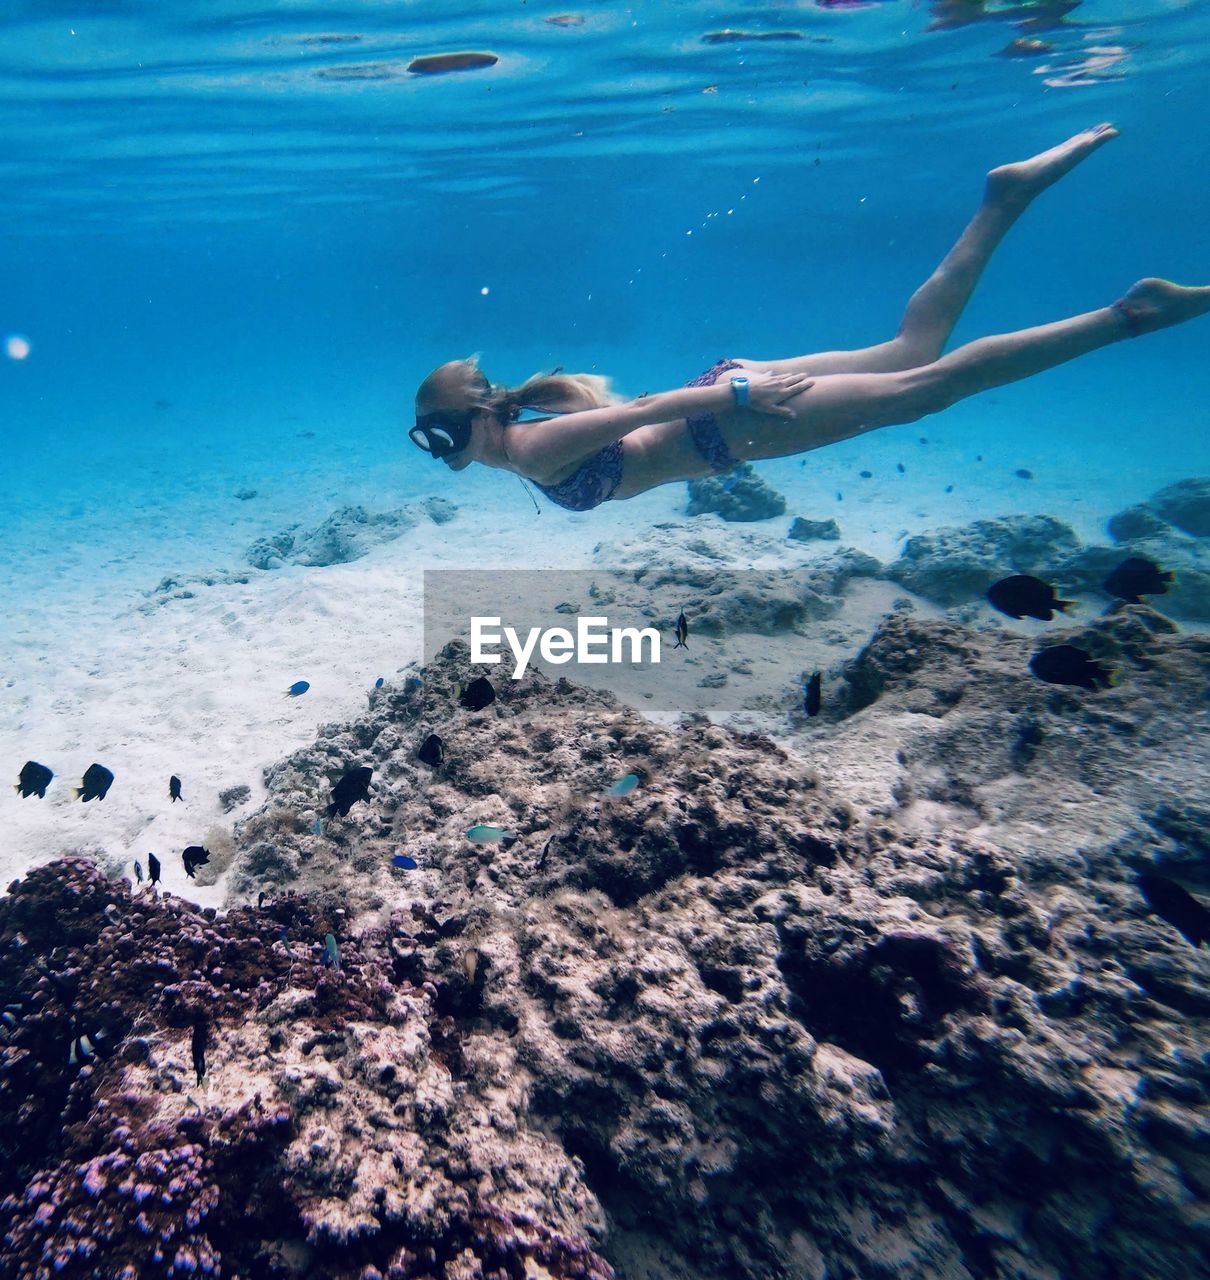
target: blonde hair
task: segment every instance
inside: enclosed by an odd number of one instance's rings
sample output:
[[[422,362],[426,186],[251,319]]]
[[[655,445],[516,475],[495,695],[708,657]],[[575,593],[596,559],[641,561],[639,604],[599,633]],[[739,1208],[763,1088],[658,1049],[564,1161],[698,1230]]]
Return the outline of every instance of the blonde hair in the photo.
[[[477,354],[464,359],[447,362],[431,372],[418,387],[416,398],[418,410],[422,402],[446,409],[486,408],[492,411],[505,423],[515,421],[525,406],[566,412],[593,408],[620,402],[623,398],[613,391],[608,378],[592,373],[565,374],[558,368],[549,373],[536,373],[515,388],[490,382],[479,368]]]

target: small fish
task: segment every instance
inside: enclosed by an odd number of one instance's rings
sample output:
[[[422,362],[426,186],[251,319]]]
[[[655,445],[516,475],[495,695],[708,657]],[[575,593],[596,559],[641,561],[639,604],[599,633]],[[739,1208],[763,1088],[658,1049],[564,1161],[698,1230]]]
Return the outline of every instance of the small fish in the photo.
[[[53,772],[47,767],[37,762],[30,760],[25,763],[19,774],[19,780],[14,789],[18,790],[22,798],[28,798],[36,794],[40,798],[45,798],[46,789],[54,776]]]
[[[1075,602],[1058,598],[1054,587],[1031,575],[1017,574],[998,580],[987,591],[987,598],[994,608],[1008,616],[1017,619],[1027,616],[1044,621],[1052,621],[1055,611],[1067,611],[1074,607]]]
[[[171,775],[169,782],[169,794],[171,801],[175,802],[183,799],[181,792],[181,780],[177,775]]]
[[[323,826],[322,819],[316,816],[311,825],[311,830],[313,834],[322,835],[323,831]]]
[[[497,826],[480,824],[466,830],[466,836],[475,843],[484,843],[501,842],[505,850],[516,842],[518,837]]]
[[[391,862],[392,866],[402,869],[414,869],[419,865],[416,861],[406,855],[398,854],[393,856]]]
[[[266,896],[265,891],[258,892],[257,907],[258,911],[263,908],[264,902]]]
[[[375,689],[381,689],[384,684],[384,678],[380,676],[376,680],[374,686]]]
[[[285,692],[285,696],[292,697],[296,697],[300,696],[308,691],[310,687],[310,683],[304,680],[299,680],[292,684]]]
[[[1023,468],[1015,470],[1014,475],[1018,478],[1026,480],[1033,480],[1033,474],[1030,470]]]
[[[189,846],[183,852],[182,856],[186,875],[191,879],[195,878],[194,872],[197,867],[208,863],[210,855],[206,849],[200,846]]]
[[[203,1020],[194,1024],[191,1039],[191,1051],[193,1067],[196,1073],[197,1085],[201,1087],[206,1071],[205,1053],[208,1037],[208,1024]]]
[[[434,768],[440,766],[444,760],[444,745],[440,737],[434,734],[430,734],[418,750],[417,757],[420,761]]]
[[[478,677],[460,691],[459,703],[463,708],[475,712],[482,710],[496,700],[496,689],[486,677]]]
[[[155,884],[160,882],[161,868],[159,860],[153,853],[149,853],[148,858],[148,874],[150,883]]]
[[[1139,603],[1142,595],[1157,595],[1167,593],[1169,583],[1174,582],[1175,574],[1171,571],[1164,571],[1155,563],[1142,557],[1130,557],[1117,566],[1104,582],[1104,590],[1109,594],[1132,603]]]
[[[337,971],[341,970],[340,956],[338,947],[334,935],[330,932],[325,934],[324,945],[324,963]]]
[[[1094,690],[1100,687],[1108,687],[1115,682],[1114,673],[1084,650],[1072,645],[1065,644],[1043,648],[1030,659],[1029,666],[1035,676],[1049,683],[1068,685]]]
[[[359,801],[368,801],[370,784],[373,773],[371,768],[363,766],[352,769],[346,772],[332,789],[332,800],[327,809],[329,816],[339,815],[343,817],[347,816],[353,804]]]
[[[639,775],[632,773],[627,773],[617,780],[607,789],[606,795],[623,796],[630,794],[639,786],[640,780]]]
[[[409,695],[423,690],[423,680],[416,676],[409,676],[404,683],[404,694]]]
[[[480,958],[478,950],[470,947],[463,955],[463,965],[468,984],[474,985]]]
[[[83,1065],[99,1055],[109,1047],[104,1042],[109,1038],[103,1030],[96,1030],[91,1035],[84,1033],[74,1037],[71,1041],[69,1046],[68,1065]]]
[[[104,799],[114,780],[114,775],[110,770],[98,763],[92,763],[83,776],[82,785],[77,791],[77,796],[85,802],[95,799]]]
[[[922,436],[918,438],[920,444],[927,444],[929,438]]]
[[[952,493],[954,488],[954,484],[949,484],[945,486],[944,493]]]
[[[862,470],[859,474],[860,478],[866,479],[872,478],[873,473],[868,470]]]
[[[1151,909],[1164,920],[1173,925],[1192,946],[1199,948],[1210,941],[1210,910],[1180,885],[1167,877],[1152,873],[1142,873],[1136,882]]]
[[[676,643],[673,648],[687,647],[688,625],[683,610],[679,614],[675,626]]]
[[[981,463],[984,459],[982,454],[978,454],[980,455],[976,455],[975,461]]]
[[[896,464],[898,473],[905,474],[906,470],[905,466],[901,461]]]
[[[137,884],[142,884],[144,877],[144,875],[142,867],[139,861],[135,859],[133,866]]]
[[[803,705],[805,714],[809,717],[813,717],[819,714],[821,707],[821,671],[815,671],[804,684],[804,698]]]

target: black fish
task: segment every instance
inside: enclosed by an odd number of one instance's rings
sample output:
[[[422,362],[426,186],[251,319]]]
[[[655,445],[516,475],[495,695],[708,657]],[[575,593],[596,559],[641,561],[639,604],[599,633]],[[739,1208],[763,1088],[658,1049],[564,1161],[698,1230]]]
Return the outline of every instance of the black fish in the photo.
[[[159,883],[161,870],[159,859],[152,853],[148,853],[148,876],[150,883],[154,884]]]
[[[23,799],[36,794],[39,798],[45,798],[46,789],[54,776],[53,772],[47,767],[37,762],[30,760],[25,763],[19,774],[19,781],[15,786]]]
[[[476,712],[482,710],[496,700],[496,692],[494,687],[486,677],[478,677],[462,690],[459,699],[460,705],[465,709]]]
[[[1154,912],[1170,924],[1174,925],[1190,944],[1197,948],[1210,941],[1210,911],[1179,884],[1163,876],[1151,873],[1143,873],[1138,877],[1137,884],[1148,904]]]
[[[682,609],[675,624],[675,631],[676,641],[674,648],[687,647],[688,624]]]
[[[434,768],[442,764],[444,759],[444,745],[440,737],[434,734],[430,734],[418,750],[417,756],[420,761]]]
[[[264,891],[260,891],[258,894],[257,907],[258,910],[263,908],[264,900],[266,895]]]
[[[1030,575],[1018,574],[1006,577],[994,583],[987,591],[987,598],[994,608],[1008,616],[1017,619],[1027,616],[1044,621],[1051,621],[1056,610],[1065,611],[1073,607],[1076,602],[1059,599],[1054,587]]]
[[[114,776],[111,771],[98,763],[92,763],[84,774],[81,788],[77,789],[77,796],[85,802],[97,798],[104,799],[114,780]]]
[[[862,470],[859,474],[861,478],[872,478],[872,472],[868,470]]]
[[[813,717],[819,714],[821,707],[821,672],[815,671],[806,682],[804,690],[804,712],[809,717]]]
[[[1014,473],[1016,477],[1026,480],[1033,480],[1033,474],[1030,470],[1023,468],[1016,470]]]
[[[174,802],[183,799],[181,792],[181,780],[177,775],[171,775],[169,782],[169,793],[170,799]]]
[[[84,1065],[97,1056],[106,1057],[114,1045],[107,1043],[111,1037],[102,1029],[98,1029],[90,1033],[74,1035],[69,1045],[68,1066]]]
[[[1084,650],[1072,645],[1064,644],[1041,649],[1030,659],[1029,666],[1034,675],[1045,682],[1074,686],[1094,690],[1100,687],[1108,687],[1114,683],[1113,673]]]
[[[904,474],[906,470],[903,464],[900,462],[896,464],[898,471],[902,474]]]
[[[1140,596],[1164,594],[1175,577],[1174,572],[1161,570],[1156,563],[1141,557],[1132,557],[1125,560],[1114,569],[1102,585],[1107,593],[1131,603],[1140,603]]]
[[[186,874],[190,879],[195,878],[194,872],[197,867],[208,863],[210,855],[206,849],[200,846],[189,846],[183,852],[182,856]]]
[[[369,787],[373,772],[371,768],[362,766],[352,769],[345,773],[332,789],[332,801],[327,808],[327,813],[331,816],[338,814],[343,817],[347,816],[353,804],[359,801],[368,801]]]
[[[194,1024],[191,1040],[191,1048],[192,1060],[197,1079],[197,1085],[201,1087],[206,1071],[205,1052],[207,1045],[208,1033],[206,1021],[200,1021]]]

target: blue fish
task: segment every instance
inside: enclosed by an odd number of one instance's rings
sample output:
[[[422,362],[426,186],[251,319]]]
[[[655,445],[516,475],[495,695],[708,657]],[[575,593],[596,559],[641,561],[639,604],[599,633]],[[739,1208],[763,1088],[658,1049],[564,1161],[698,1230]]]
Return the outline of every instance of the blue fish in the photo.
[[[618,796],[624,796],[629,794],[638,787],[640,780],[637,774],[629,773],[624,775],[608,788],[606,794]]]
[[[311,829],[314,834],[321,836],[323,829],[322,819],[317,817],[313,821]]]
[[[337,945],[334,935],[330,932],[325,935],[325,940],[324,963],[339,971],[341,968],[339,951]]]
[[[403,869],[414,869],[419,865],[415,860],[405,855],[399,854],[392,857],[392,866]]]
[[[296,697],[302,695],[310,689],[310,683],[304,680],[299,680],[292,684],[285,692],[285,696]]]
[[[404,694],[410,694],[420,691],[423,687],[423,681],[418,677],[414,676],[410,676],[405,680],[404,687]]]
[[[376,679],[374,687],[377,689],[382,688],[384,684],[384,678],[380,676]]]

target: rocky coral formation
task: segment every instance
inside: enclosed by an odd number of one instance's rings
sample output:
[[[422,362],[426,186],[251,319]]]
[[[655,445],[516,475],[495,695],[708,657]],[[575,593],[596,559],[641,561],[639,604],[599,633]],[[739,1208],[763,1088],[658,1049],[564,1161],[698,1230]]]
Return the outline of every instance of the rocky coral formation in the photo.
[[[551,1134],[583,1182],[562,1198],[527,1165],[515,1166],[536,1221],[596,1239],[595,1202],[605,1210],[603,1252],[629,1277],[1017,1276],[1035,1279],[1192,1275],[1206,1247],[1205,1105],[1210,1084],[1201,1050],[1210,996],[1198,956],[1171,927],[1150,916],[1132,881],[1139,867],[1158,867],[1198,887],[1196,861],[1180,849],[1197,819],[1174,793],[1151,816],[1150,838],[1087,843],[1076,858],[963,836],[914,832],[855,810],[822,787],[807,761],[756,735],[735,735],[699,719],[662,731],[604,695],[527,675],[482,713],[458,710],[455,689],[472,674],[456,645],[408,687],[382,690],[361,721],[324,728],[316,744],[269,772],[269,804],[241,825],[237,892],[251,894],[289,875],[334,890],[358,917],[379,918],[403,897],[432,905],[406,945],[435,985],[435,1013],[455,1019],[461,1076],[443,1124],[489,1112],[498,1131]],[[1207,650],[1150,611],[1129,606],[1101,624],[1098,640],[1129,666],[1136,698],[1044,686],[1022,672],[1029,641],[899,617],[890,621],[850,673],[853,707],[832,731],[910,702],[913,715],[958,728],[960,702],[1019,718],[1015,731],[976,723],[969,743],[950,737],[951,771],[992,748],[989,772],[1070,767],[1154,742],[1161,720],[1130,730],[1130,715],[1167,680],[1176,698],[1204,685]],[[322,817],[332,781],[355,764],[376,770],[370,800],[342,820]],[[496,824],[516,837],[512,844],[473,844],[464,833],[477,823]],[[443,736],[446,758],[433,770],[414,755],[431,731]],[[606,794],[610,782],[631,771],[643,781],[624,799]],[[1082,784],[1112,791],[1117,775],[1091,768]],[[1190,751],[1205,751],[1204,713],[1190,732]],[[396,870],[399,853],[420,865]]]
[[[840,540],[840,529],[835,519],[812,520],[797,515],[792,522],[786,537],[792,541],[805,542],[815,540],[836,541]]]
[[[1103,587],[1107,576],[1128,556],[1141,556],[1176,572],[1176,581],[1152,601],[1171,615],[1195,622],[1210,620],[1210,544],[1166,523],[1150,504],[1140,504],[1113,515],[1107,526],[1117,545],[1083,545],[1070,527],[1050,516],[1006,516],[938,529],[908,539],[898,560],[887,567],[886,576],[935,604],[948,608],[979,600],[995,580],[1016,573],[1032,574],[1061,585],[1063,593],[1089,593],[1111,602]],[[1203,482],[1187,481],[1169,488],[1177,495],[1161,503],[1165,510],[1179,509],[1194,526],[1200,518],[1195,498],[1202,491],[1189,489]]]
[[[995,580],[1014,573],[1043,574],[1057,562],[1077,553],[1080,541],[1069,527],[1050,516],[1009,516],[976,521],[966,526],[944,528],[908,538],[899,559],[888,567],[887,576],[922,597],[947,607],[981,596]]]
[[[468,1279],[524,1275],[607,1280],[610,1270],[581,1239],[557,1230],[560,1220],[591,1221],[595,1203],[566,1154],[538,1134],[498,1123],[490,1108],[491,1053],[485,1050],[472,1069],[463,1057],[458,1023],[440,1010],[415,937],[434,921],[420,906],[355,937],[331,897],[279,897],[262,909],[239,907],[223,917],[106,880],[92,863],[80,858],[46,865],[13,884],[0,906],[0,983],[9,1013],[0,1050],[0,1276],[36,1280],[58,1277],[288,1277],[321,1275],[351,1280]],[[483,1074],[470,1107],[461,1080],[473,1069]],[[326,963],[325,932],[339,935],[336,965]]]
[[[1070,865],[1073,856],[1084,858],[1090,842],[1153,844],[1146,820],[1160,809],[1177,812],[1210,783],[1210,712],[1202,695],[1210,665],[1210,642],[1204,634],[1181,635],[1169,620],[1147,606],[1121,604],[1083,626],[1053,626],[1032,637],[1004,630],[977,632],[948,621],[898,613],[885,620],[847,671],[842,691],[823,711],[836,722],[827,769],[844,770],[860,759],[877,780],[868,803],[900,821],[927,820],[978,833],[1015,855]],[[1067,643],[1085,649],[1115,673],[1117,686],[1096,692],[1040,682],[1029,673],[1028,660],[1043,645]]]
[[[740,463],[732,472],[722,476],[714,476],[688,482],[688,498],[687,515],[692,516],[713,513],[730,522],[748,522],[768,519],[783,514],[786,509],[785,499],[764,480],[749,463]]]
[[[375,546],[396,539],[415,526],[422,516],[440,524],[448,523],[456,514],[456,507],[446,499],[431,498],[423,503],[414,503],[390,512],[367,513],[362,506],[351,506],[335,511],[314,529],[302,531],[296,526],[259,539],[249,547],[246,558],[253,567],[264,570],[279,568],[288,563],[316,567],[349,562],[364,556]]]
[[[1159,490],[1148,499],[1145,505],[1164,521],[1191,535],[1198,537],[1210,537],[1210,477],[1197,477],[1182,480]]]

